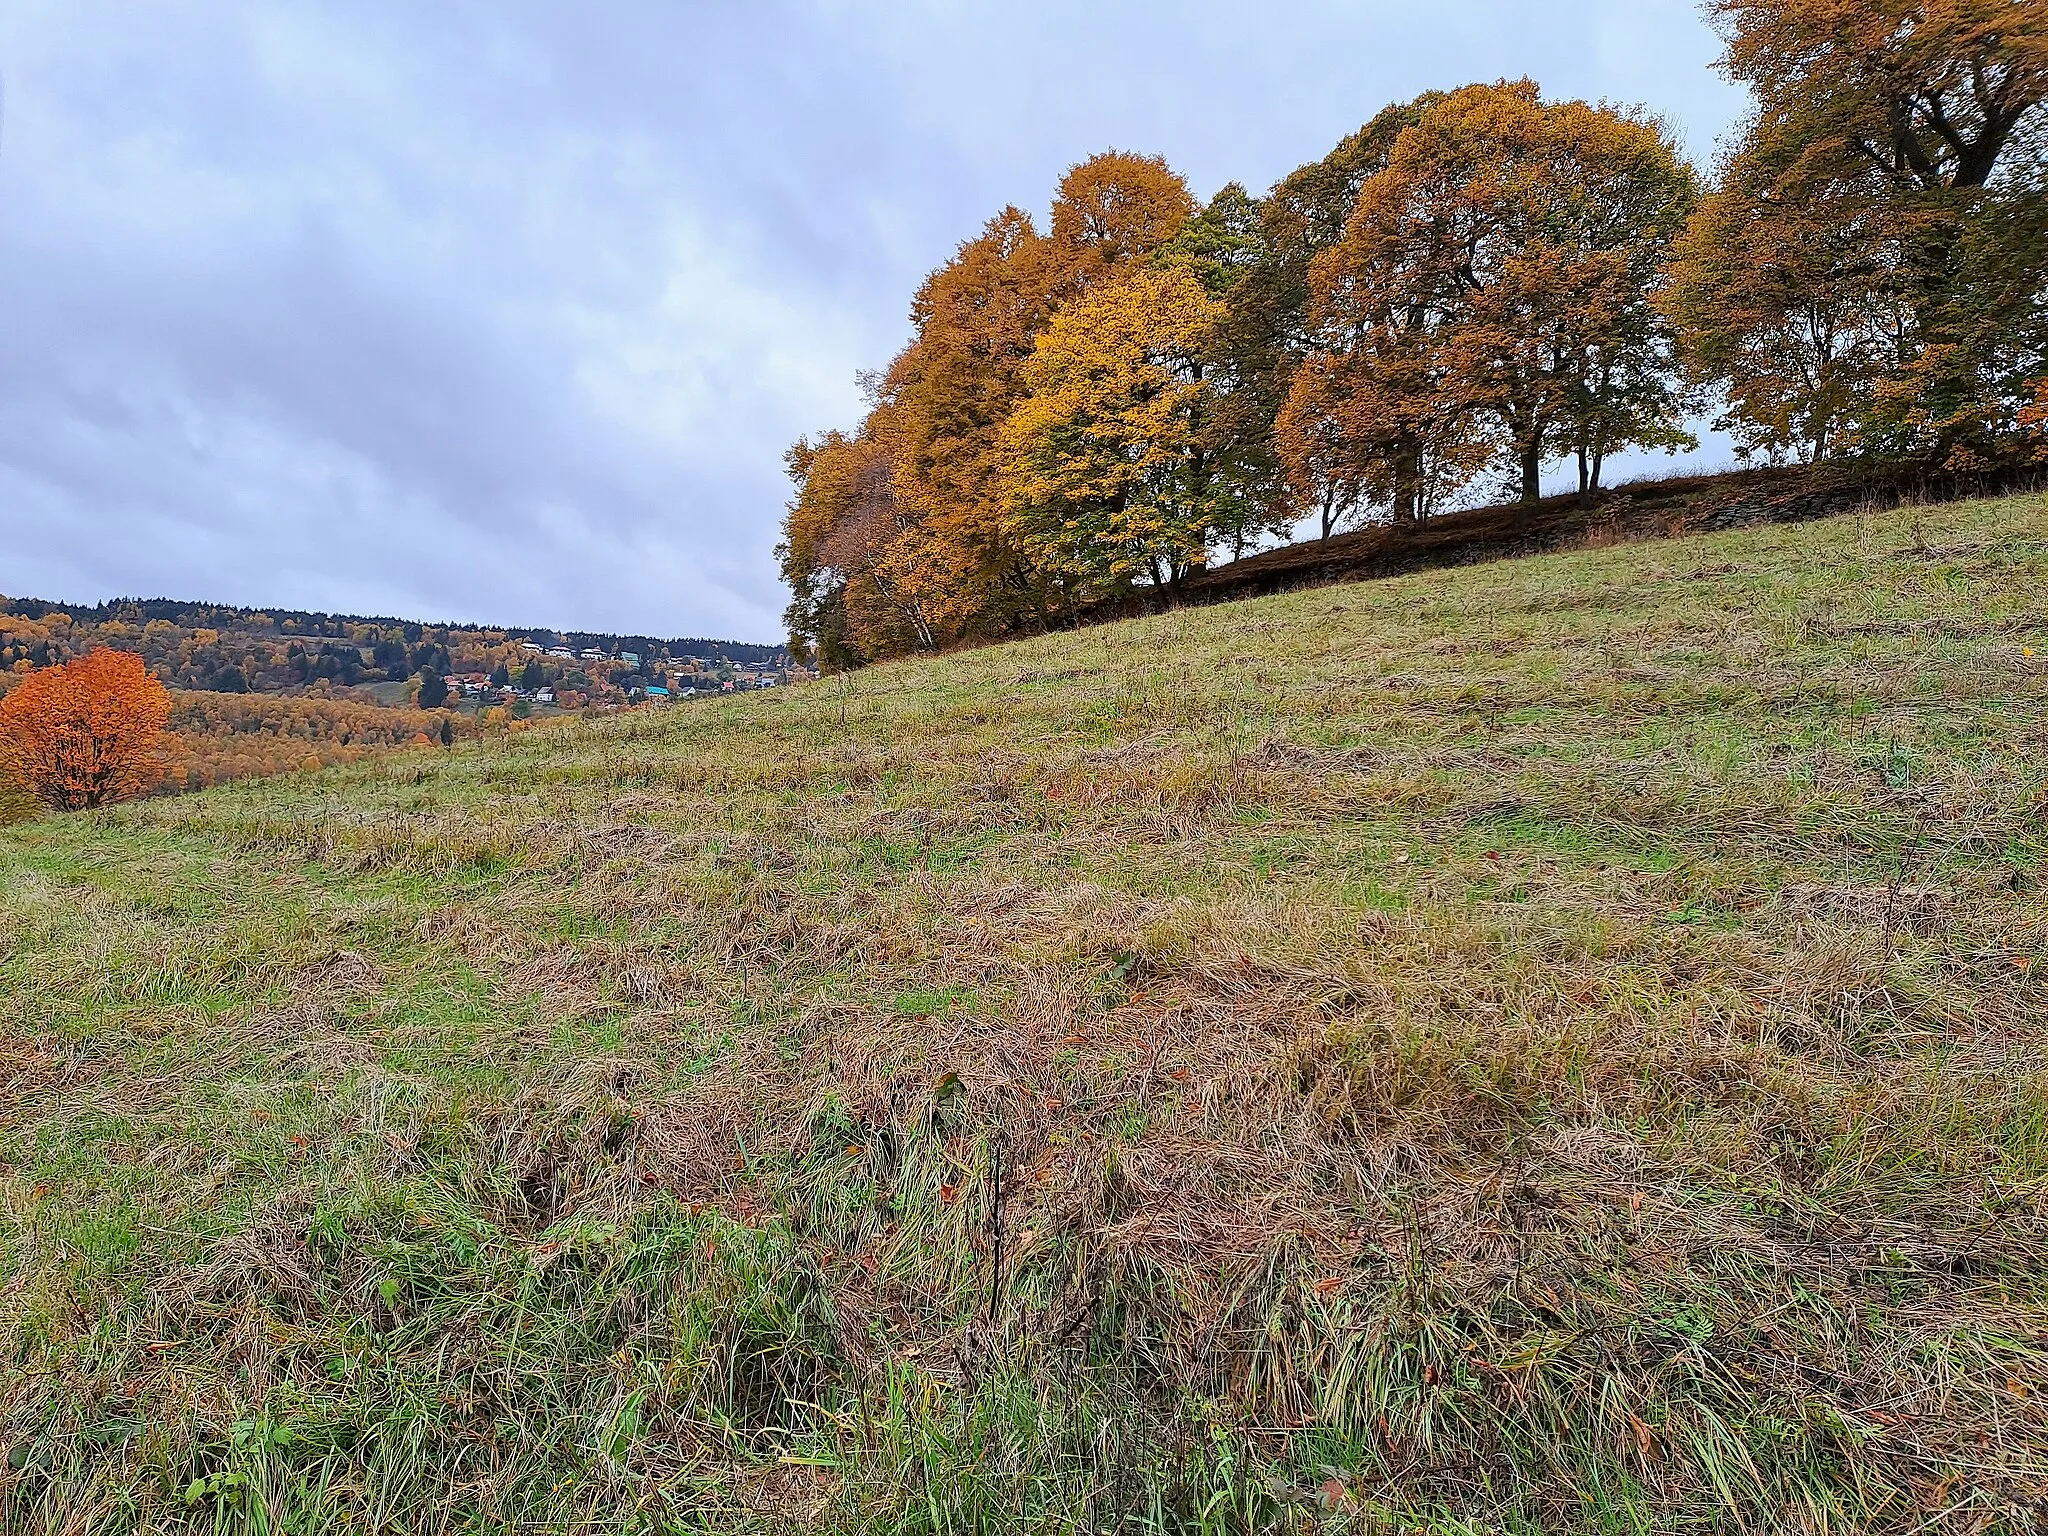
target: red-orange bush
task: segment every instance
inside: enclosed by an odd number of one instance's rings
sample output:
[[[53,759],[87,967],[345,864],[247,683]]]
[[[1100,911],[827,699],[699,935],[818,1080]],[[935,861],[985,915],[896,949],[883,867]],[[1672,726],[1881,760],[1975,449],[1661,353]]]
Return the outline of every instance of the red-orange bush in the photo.
[[[169,693],[134,653],[102,649],[77,660],[31,672],[0,701],[0,757],[35,795],[61,810],[94,807],[143,793],[156,785],[163,771],[164,728],[170,711]]]

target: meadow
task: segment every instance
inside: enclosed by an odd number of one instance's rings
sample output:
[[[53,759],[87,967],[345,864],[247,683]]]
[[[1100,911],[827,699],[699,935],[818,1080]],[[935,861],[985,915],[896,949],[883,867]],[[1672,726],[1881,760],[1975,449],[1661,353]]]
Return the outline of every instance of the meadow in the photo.
[[[0,1526],[48,1532],[2028,1531],[2048,1508],[2048,723],[2048,500],[2032,497],[1599,548],[1204,607],[844,675],[741,699],[560,725],[0,830]]]

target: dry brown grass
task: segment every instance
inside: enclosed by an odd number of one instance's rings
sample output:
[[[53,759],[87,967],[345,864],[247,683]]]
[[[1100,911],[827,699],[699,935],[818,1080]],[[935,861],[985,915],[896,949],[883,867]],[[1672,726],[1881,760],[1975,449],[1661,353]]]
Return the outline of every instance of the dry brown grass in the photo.
[[[2041,1071],[2043,932],[2043,504],[2023,501],[1613,549],[1264,600],[882,669],[780,695],[572,727],[14,830],[0,837],[0,1314],[19,1373],[0,1393],[9,1509],[31,1528],[474,1530],[2032,1530],[2048,1485],[2048,1114]]]

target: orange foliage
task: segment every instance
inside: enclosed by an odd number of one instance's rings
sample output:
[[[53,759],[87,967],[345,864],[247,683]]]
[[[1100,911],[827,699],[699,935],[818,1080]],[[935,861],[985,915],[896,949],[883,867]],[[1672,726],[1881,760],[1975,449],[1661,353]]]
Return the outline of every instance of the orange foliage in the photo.
[[[2048,460],[2048,376],[2035,381],[2032,402],[2019,411],[2019,424],[2026,437],[2027,448],[2031,456],[2038,460]]]
[[[1529,79],[1474,85],[1393,106],[1260,199],[1231,182],[1202,207],[1162,159],[1111,151],[1069,168],[1044,226],[1005,208],[918,289],[911,341],[886,370],[864,377],[870,408],[856,429],[798,442],[787,458],[795,488],[780,549],[792,639],[830,669],[1053,623],[1075,604],[1166,586],[1227,549],[1234,556],[1312,516],[1326,537],[1350,520],[1427,518],[1493,470],[1538,500],[1548,466],[1575,458],[1581,494],[1599,495],[1605,463],[1627,449],[1694,447],[1689,421],[1715,395],[1743,453],[1895,452],[1957,467],[2034,451],[2048,435],[2039,383],[2048,373],[2048,7],[2039,0],[1705,0],[1729,44],[1721,67],[1755,93],[1756,107],[1708,196],[1663,121],[1644,109],[1547,100]]]
[[[1109,151],[1074,166],[1063,177],[1052,210],[1051,230],[1043,254],[1046,291],[1060,297],[1095,286],[1121,264],[1144,258],[1171,239],[1196,212],[1198,206],[1182,177],[1161,158]]]
[[[134,653],[99,649],[78,660],[31,672],[0,701],[0,751],[14,772],[41,798],[62,810],[95,807],[146,792],[156,784],[162,772],[163,732],[170,710],[170,694]]]
[[[1580,454],[1583,486],[1597,485],[1600,460],[1622,447],[1686,445],[1666,328],[1651,302],[1662,261],[1697,197],[1692,172],[1660,125],[1645,116],[1579,102],[1545,103],[1532,81],[1465,87],[1428,106],[1397,137],[1384,168],[1364,182],[1343,241],[1312,264],[1318,352],[1298,378],[1282,430],[1284,451],[1307,501],[1379,499],[1408,519],[1496,455],[1513,463],[1525,501],[1538,499],[1544,463],[1562,450]]]
[[[1069,169],[1054,200],[1050,233],[1041,235],[1027,214],[1006,208],[922,285],[912,308],[915,338],[872,385],[874,404],[858,432],[798,443],[787,460],[797,488],[779,553],[795,598],[789,614],[792,631],[810,639],[829,666],[1010,630],[1048,607],[1050,585],[1002,512],[1003,426],[1026,392],[1024,368],[1053,312],[1155,252],[1181,229],[1197,207],[1183,180],[1158,158],[1110,152]]]
[[[193,691],[174,694],[160,790],[173,793],[244,778],[316,769],[352,762],[368,754],[417,745],[423,722],[422,712],[301,696],[233,695]],[[452,733],[469,734],[474,727],[460,716],[429,714],[423,718],[431,730],[447,719]]]
[[[1813,459],[1860,451],[1963,463],[1997,460],[2027,405],[2048,347],[2048,7],[2011,0],[1710,0],[1728,44],[1722,70],[1752,90],[1758,102],[1675,263],[1671,305],[1699,376],[1725,390],[1731,409],[1724,423],[1748,451]]]

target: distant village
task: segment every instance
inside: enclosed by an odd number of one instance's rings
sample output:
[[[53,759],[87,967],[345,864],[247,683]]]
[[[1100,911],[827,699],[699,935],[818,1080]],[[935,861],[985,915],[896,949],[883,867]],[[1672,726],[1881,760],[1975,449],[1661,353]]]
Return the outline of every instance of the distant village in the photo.
[[[652,661],[633,650],[608,651],[597,647],[547,646],[529,640],[518,642],[524,664],[515,668],[502,661],[493,670],[452,673],[445,681],[452,694],[479,708],[507,707],[516,714],[538,709],[575,710],[593,706],[662,705],[700,697],[767,689],[814,677],[816,671],[786,661],[735,663],[724,659],[683,657]]]
[[[197,695],[263,696],[304,702],[478,715],[500,708],[516,719],[541,713],[654,705],[784,685],[816,675],[793,661],[785,646],[723,640],[499,628],[296,611],[262,611],[165,599],[122,599],[73,610],[35,598],[0,598],[0,693],[37,668],[63,663],[101,646],[141,653],[152,673],[169,688]]]

